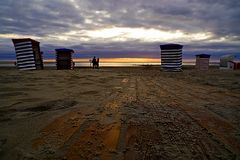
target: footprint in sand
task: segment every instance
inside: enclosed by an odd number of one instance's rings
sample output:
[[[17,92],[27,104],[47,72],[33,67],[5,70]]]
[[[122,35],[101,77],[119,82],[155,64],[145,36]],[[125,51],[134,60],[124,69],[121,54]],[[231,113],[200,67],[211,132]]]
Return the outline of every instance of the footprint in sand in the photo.
[[[35,107],[32,107],[24,109],[24,111],[38,112],[52,110],[56,110],[68,108],[75,106],[77,103],[76,101],[66,100],[51,100],[53,101],[48,101],[41,104]]]
[[[127,83],[129,80],[126,78],[125,77],[122,81],[122,83]]]

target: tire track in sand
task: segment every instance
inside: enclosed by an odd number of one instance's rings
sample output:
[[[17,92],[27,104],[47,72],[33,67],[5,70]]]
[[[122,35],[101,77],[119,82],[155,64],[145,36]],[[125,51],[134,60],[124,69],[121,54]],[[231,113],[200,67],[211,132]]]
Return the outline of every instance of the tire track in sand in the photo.
[[[168,92],[161,90],[159,92],[159,87],[145,79],[138,77],[138,102],[128,105],[135,114],[130,115],[129,109],[127,112],[130,118],[127,131],[126,140],[126,145],[127,151],[125,155],[125,159],[220,159],[233,159],[235,156],[218,141],[204,128],[195,121],[173,102],[169,98]]]
[[[238,131],[236,127],[228,121],[211,111],[200,105],[198,105],[199,101],[199,99],[194,98],[202,95],[200,94],[199,96],[197,91],[195,92],[194,86],[191,86],[191,90],[190,91],[190,87],[183,96],[179,96],[181,95],[177,92],[182,90],[187,85],[180,85],[176,82],[166,81],[161,79],[162,84],[160,84],[153,80],[147,79],[147,81],[151,81],[152,85],[156,86],[161,90],[167,94],[170,95],[169,98],[173,102],[174,106],[178,107],[188,114],[190,116],[200,125],[204,128],[205,128],[219,140],[224,144],[236,154],[240,154],[240,143],[239,139],[235,137],[235,135]],[[174,84],[175,89],[174,91],[170,88],[172,88],[171,84]],[[189,104],[189,100],[191,101]],[[191,104],[195,104],[194,106]]]
[[[97,114],[93,114],[94,120],[90,122],[89,121],[85,121],[87,124],[80,130],[78,130],[67,145],[58,151],[64,153],[59,156],[64,157],[69,160],[86,159],[100,158],[101,159],[115,159],[121,157],[121,153],[123,149],[124,144],[120,142],[124,134],[123,133],[121,121],[121,114],[120,110],[121,106],[123,106],[125,102],[132,101],[134,100],[135,93],[132,89],[134,84],[131,77],[128,81],[125,77],[122,81],[121,87],[115,87],[112,92],[110,96],[100,105],[100,110]]]

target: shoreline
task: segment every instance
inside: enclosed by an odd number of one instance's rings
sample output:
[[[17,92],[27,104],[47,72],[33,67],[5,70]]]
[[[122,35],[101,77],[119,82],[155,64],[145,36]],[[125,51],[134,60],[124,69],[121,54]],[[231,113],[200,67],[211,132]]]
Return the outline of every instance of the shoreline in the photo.
[[[128,63],[124,62],[126,63],[100,63],[100,67],[132,67],[159,67],[162,65],[159,63]],[[91,68],[90,63],[81,63],[75,62],[75,68]],[[7,68],[8,67],[13,68],[15,67],[14,62],[0,62],[0,68],[3,67]],[[44,67],[56,67],[56,63],[54,62],[44,62]],[[183,62],[182,66],[195,66],[195,62]],[[209,66],[219,66],[219,62],[211,62],[210,61]]]
[[[161,65],[138,65],[134,66],[100,66],[100,68],[98,69],[92,69],[92,67],[86,66],[79,66],[73,67],[75,68],[71,70],[84,69],[98,70],[105,69],[109,69],[113,68],[117,69],[120,68],[118,69],[125,68],[141,68],[148,69],[155,68],[159,68],[159,70],[161,69]],[[182,65],[182,70],[195,69],[195,65]],[[1,66],[0,64],[0,69],[7,69],[11,70],[14,69],[19,70],[14,66]],[[57,70],[56,66],[44,66],[44,69],[43,70]],[[219,66],[217,65],[210,65],[209,68],[209,70],[214,69],[219,69]],[[41,71],[41,70],[37,70],[40,71]]]

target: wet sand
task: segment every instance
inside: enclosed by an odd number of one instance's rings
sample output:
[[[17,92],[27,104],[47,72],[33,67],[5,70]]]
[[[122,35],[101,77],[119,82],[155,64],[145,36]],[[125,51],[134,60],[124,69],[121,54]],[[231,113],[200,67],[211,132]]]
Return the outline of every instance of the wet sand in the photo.
[[[102,68],[98,70],[79,68],[71,71],[67,70],[62,71],[50,69],[39,71],[28,71],[22,72],[15,69],[0,68],[0,160],[18,159],[22,160],[35,159],[64,159],[68,160],[89,159],[124,159],[128,160],[137,159],[239,159],[240,151],[240,71],[220,70],[213,68],[206,72],[200,72],[188,67],[181,73],[160,72],[159,67],[144,67],[120,68]]]

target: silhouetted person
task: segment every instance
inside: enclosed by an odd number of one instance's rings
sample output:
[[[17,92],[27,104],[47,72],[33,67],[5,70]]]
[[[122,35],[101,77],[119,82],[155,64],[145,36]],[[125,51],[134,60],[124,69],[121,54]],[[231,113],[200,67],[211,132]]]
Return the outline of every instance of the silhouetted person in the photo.
[[[93,68],[93,69],[96,68],[97,64],[96,57],[94,56],[92,60]]]
[[[75,68],[75,62],[72,62],[72,68]]]
[[[99,68],[99,58],[97,58],[96,63],[98,70]]]

